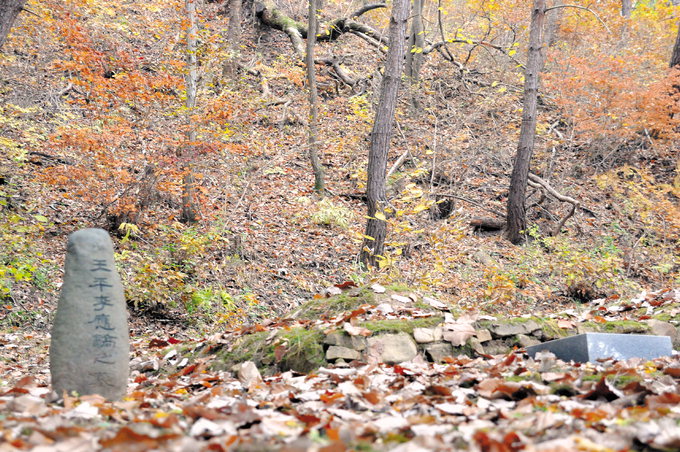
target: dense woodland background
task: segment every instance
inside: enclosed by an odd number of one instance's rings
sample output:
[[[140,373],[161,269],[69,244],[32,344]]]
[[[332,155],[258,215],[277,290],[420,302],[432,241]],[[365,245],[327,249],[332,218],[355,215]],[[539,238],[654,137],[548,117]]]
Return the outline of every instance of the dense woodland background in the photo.
[[[166,0],[29,0],[0,48],[0,295],[3,326],[48,326],[56,302],[67,234],[83,227],[103,227],[116,237],[116,257],[132,310],[166,319],[188,318],[195,326],[234,326],[279,314],[341,282],[401,284],[434,294],[459,308],[518,314],[679,285],[680,181],[678,162],[678,73],[671,63],[680,7],[665,1],[575,0],[566,8],[560,0],[549,0],[543,33],[536,133],[527,192],[527,227],[518,245],[503,235],[510,182],[521,126],[532,4],[524,0],[415,1],[406,30],[406,72],[402,75],[387,165],[387,205],[371,218],[388,224],[385,250],[367,271],[358,258],[365,245],[367,161],[383,76],[391,6],[328,0],[318,2],[319,42],[313,47],[318,98],[317,117],[310,115],[309,76],[304,60],[309,3],[285,0],[209,2]],[[310,164],[310,148],[317,151],[326,186],[322,191]]]

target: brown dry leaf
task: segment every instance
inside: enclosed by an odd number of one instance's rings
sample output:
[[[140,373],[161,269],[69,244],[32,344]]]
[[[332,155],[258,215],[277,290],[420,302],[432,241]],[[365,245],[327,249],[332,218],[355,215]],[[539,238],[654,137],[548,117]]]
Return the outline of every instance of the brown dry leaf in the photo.
[[[606,376],[602,376],[598,382],[592,390],[582,396],[582,398],[589,400],[595,400],[602,399],[606,400],[610,402],[613,400],[624,397],[623,393],[610,383],[607,380]]]
[[[448,341],[454,346],[459,346],[464,345],[469,338],[474,336],[476,332],[471,324],[467,323],[456,323],[450,324],[444,324],[443,336],[444,340]]]
[[[372,331],[366,328],[362,327],[354,326],[348,322],[343,323],[343,330],[351,336],[362,336],[366,337],[372,335]]]
[[[180,438],[179,434],[171,432],[161,432],[151,428],[147,428],[151,425],[144,422],[123,427],[119,429],[115,436],[109,439],[101,439],[99,442],[101,446],[109,449],[115,452],[132,452],[143,451],[162,448],[163,444],[170,440]]]
[[[558,327],[564,329],[572,329],[575,327],[575,323],[573,321],[565,319],[558,319],[557,322]]]

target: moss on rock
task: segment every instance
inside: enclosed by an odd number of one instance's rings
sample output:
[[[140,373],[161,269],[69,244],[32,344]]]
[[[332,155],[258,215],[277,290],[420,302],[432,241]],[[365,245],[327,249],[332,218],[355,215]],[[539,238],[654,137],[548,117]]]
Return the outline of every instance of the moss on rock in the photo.
[[[363,288],[359,289],[354,289],[347,292],[327,298],[315,299],[309,301],[303,304],[290,315],[290,317],[301,319],[310,319],[329,318],[345,312],[353,310],[364,304],[375,304],[375,295],[369,288]]]
[[[395,332],[404,332],[409,334],[413,333],[414,328],[431,328],[441,324],[444,320],[442,316],[433,316],[424,318],[405,320],[407,319],[394,319],[370,321],[360,323],[360,326],[366,328],[374,333]]]
[[[278,340],[276,346],[285,346],[285,351],[277,367],[282,371],[293,370],[304,373],[314,370],[319,367],[327,364],[323,347],[324,334],[318,330],[303,328],[302,327],[280,332],[277,336]]]
[[[265,331],[249,334],[239,338],[233,346],[228,349],[206,351],[210,353],[215,353],[219,359],[214,361],[212,367],[216,370],[230,370],[234,365],[247,361],[253,361],[264,374],[270,374],[280,371],[294,370],[299,372],[306,373],[327,364],[323,347],[323,334],[320,330],[299,327],[286,330],[281,330],[272,337],[270,332]],[[277,357],[277,350],[280,346],[280,356]]]

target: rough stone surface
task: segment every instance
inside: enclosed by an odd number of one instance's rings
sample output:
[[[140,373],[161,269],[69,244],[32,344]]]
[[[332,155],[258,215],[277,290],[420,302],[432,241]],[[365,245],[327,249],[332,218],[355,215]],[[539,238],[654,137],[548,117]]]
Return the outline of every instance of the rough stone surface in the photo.
[[[350,336],[342,332],[337,332],[337,331],[327,335],[324,340],[324,344],[331,345],[339,346],[352,349],[359,351],[366,349],[366,338],[362,336]]]
[[[402,332],[394,334],[385,334],[368,338],[368,344],[369,354],[376,356],[382,362],[393,364],[411,360],[417,355],[417,349],[416,344],[411,335]]]
[[[481,329],[476,331],[476,336],[480,343],[488,342],[488,341],[492,340],[492,337],[490,331],[485,329]]]
[[[435,328],[414,328],[413,334],[414,338],[417,343],[428,343],[440,341],[442,338],[442,329],[440,326]]]
[[[102,229],[83,229],[69,236],[63,283],[51,335],[50,356],[50,369],[53,389],[59,394],[76,392],[80,395],[99,394],[110,400],[120,399],[126,392],[129,372],[129,342],[126,307],[122,285],[114,264],[112,243],[108,234]]]
[[[670,338],[665,336],[659,336],[627,334],[587,333],[563,339],[556,340],[533,346],[527,348],[527,353],[533,358],[538,352],[546,350],[551,352],[558,358],[564,361],[587,362],[595,362],[599,359],[612,358],[618,360],[634,358],[651,359],[664,356],[669,356],[673,353]]]
[[[646,322],[650,328],[650,333],[654,335],[663,336],[667,336],[671,338],[671,341],[674,347],[680,348],[680,332],[675,326],[670,323],[662,321],[655,319],[651,319]]]
[[[552,326],[548,326],[534,332],[532,335],[538,339],[542,342],[558,339],[577,334],[577,328],[565,329],[557,327]]]
[[[522,347],[529,347],[535,345],[537,345],[541,343],[540,341],[530,336],[522,334],[518,334],[520,335],[517,335],[517,344]]]
[[[501,323],[490,327],[492,334],[497,337],[505,337],[514,336],[520,334],[528,335],[535,331],[540,329],[541,327],[538,323],[533,320],[527,320],[527,321],[508,323]]]
[[[468,340],[468,344],[473,351],[479,354],[485,354],[485,350],[479,339],[477,337],[473,337]]]
[[[333,345],[328,348],[326,352],[326,360],[332,360],[339,359],[352,360],[361,359],[361,354],[357,351],[353,349],[341,346]]]
[[[511,347],[502,340],[492,340],[484,343],[484,349],[486,353],[491,355],[504,354],[511,350]]]
[[[424,346],[424,349],[428,358],[433,362],[437,363],[442,362],[444,358],[453,356],[453,348],[450,343],[446,342],[434,342],[436,343],[431,343]]]

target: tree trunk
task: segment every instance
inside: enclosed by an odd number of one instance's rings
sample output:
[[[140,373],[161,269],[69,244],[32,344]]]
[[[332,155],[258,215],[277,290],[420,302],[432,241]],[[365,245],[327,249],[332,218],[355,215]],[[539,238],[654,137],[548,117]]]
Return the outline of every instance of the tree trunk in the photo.
[[[242,0],[230,0],[227,5],[228,10],[229,22],[227,33],[227,42],[229,53],[227,58],[223,66],[222,76],[233,78],[236,73],[237,66],[235,61],[238,51],[241,32],[241,16]]]
[[[185,4],[188,23],[186,33],[186,62],[187,66],[185,75],[187,119],[187,142],[182,157],[184,177],[183,181],[182,204],[180,221],[187,223],[193,223],[197,221],[197,211],[194,192],[195,180],[192,162],[196,138],[196,132],[192,117],[195,111],[197,91],[197,37],[196,0],[185,0]]]
[[[231,47],[237,47],[240,35],[241,35],[241,16],[242,0],[230,0],[229,5],[229,24],[227,37]]]
[[[621,15],[625,18],[629,18],[631,17],[632,9],[632,0],[621,0]]]
[[[385,190],[387,158],[394,120],[398,93],[403,67],[405,44],[406,25],[409,11],[409,0],[394,0],[389,27],[389,48],[386,59],[384,75],[381,86],[380,98],[371,135],[371,145],[368,158],[368,177],[367,186],[368,220],[365,232],[365,238],[360,255],[360,261],[366,266],[375,266],[379,258],[383,256],[387,226],[384,211],[386,200]]]
[[[556,8],[558,9],[551,10],[549,14],[547,14],[546,19],[544,39],[544,43],[549,47],[553,46],[557,41],[558,31],[560,27],[560,23],[563,15],[564,8]],[[564,4],[563,0],[553,0],[551,7],[559,6]]]
[[[316,0],[309,0],[309,6],[308,33],[306,45],[306,60],[307,74],[309,89],[309,102],[310,106],[309,125],[309,148],[308,153],[315,179],[314,190],[318,193],[322,194],[325,188],[323,167],[320,162],[318,152],[318,99],[314,57],[314,49],[316,41],[317,21],[317,11]]]
[[[415,115],[419,109],[419,104],[416,91],[419,83],[419,75],[422,64],[425,41],[422,11],[423,13],[423,0],[413,0],[411,29],[409,37],[406,58],[405,74],[408,78],[410,83],[411,105],[411,113]]]
[[[678,30],[678,31],[672,53],[672,55],[669,66],[670,67],[672,68],[677,66],[680,65],[680,24]]]
[[[23,8],[23,7],[27,0],[0,0],[0,49],[1,49],[16,18]]]
[[[534,147],[537,115],[537,100],[542,59],[543,30],[545,19],[545,0],[534,0],[531,23],[528,59],[525,74],[525,81],[523,105],[523,113],[518,147],[514,162],[510,185],[507,210],[507,227],[506,236],[514,245],[523,242],[523,233],[526,228],[526,213],[525,198],[530,162]]]

